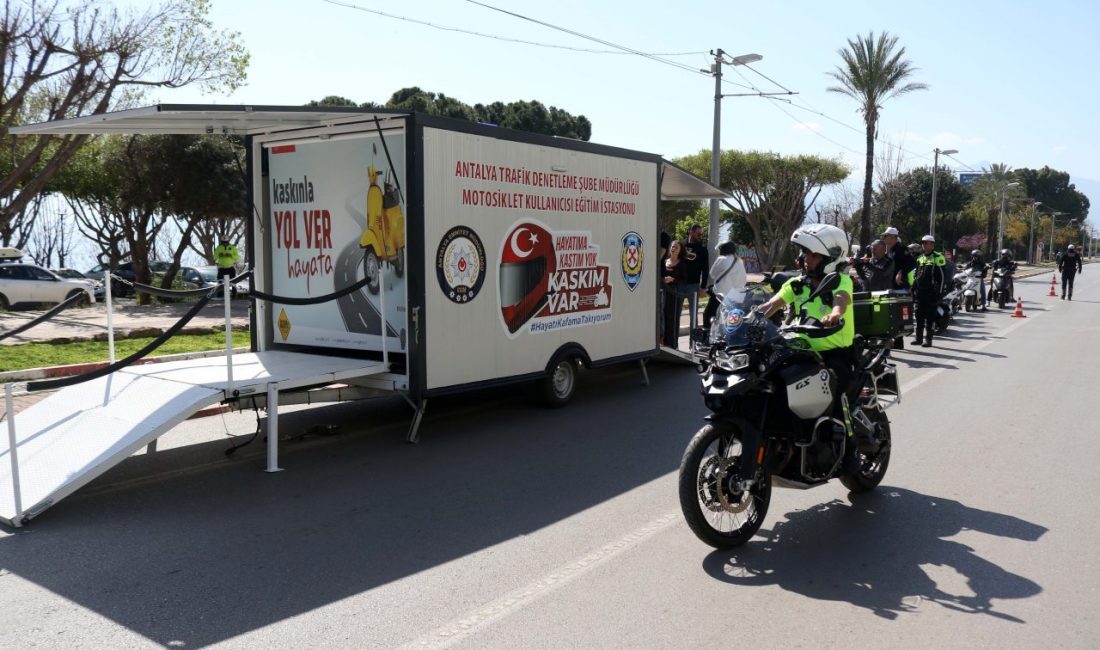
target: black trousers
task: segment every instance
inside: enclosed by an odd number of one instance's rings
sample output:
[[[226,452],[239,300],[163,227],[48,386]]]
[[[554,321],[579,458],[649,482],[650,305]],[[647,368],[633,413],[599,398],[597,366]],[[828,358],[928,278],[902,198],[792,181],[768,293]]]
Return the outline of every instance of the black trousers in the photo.
[[[717,297],[712,288],[708,288],[707,291],[709,298],[708,302],[704,310],[702,323],[705,331],[709,332],[711,324],[715,315],[716,315],[721,302]]]
[[[932,331],[936,315],[937,300],[933,299],[923,299],[918,296],[914,302],[914,308],[917,332],[918,336],[925,330],[930,334]]]
[[[1062,273],[1062,296],[1065,297],[1068,288],[1069,295],[1072,296],[1074,281],[1076,273]]]
[[[662,334],[665,346],[674,349],[678,348],[680,321],[683,305],[683,300],[686,294],[677,291],[673,288],[667,288],[663,291],[664,301]]]
[[[839,348],[822,352],[821,356],[824,363],[837,377],[839,390],[848,395],[849,403],[853,403],[857,396],[858,384],[858,376],[855,369],[856,356],[854,348]],[[838,407],[837,414],[841,413]]]

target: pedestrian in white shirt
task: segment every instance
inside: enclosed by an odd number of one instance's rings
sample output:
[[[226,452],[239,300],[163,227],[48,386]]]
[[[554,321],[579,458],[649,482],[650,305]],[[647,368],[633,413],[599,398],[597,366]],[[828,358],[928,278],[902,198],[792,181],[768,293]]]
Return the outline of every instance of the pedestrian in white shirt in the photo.
[[[728,296],[734,292],[744,292],[747,282],[747,274],[743,260],[737,254],[737,243],[729,241],[716,246],[718,256],[712,265],[708,274],[711,284],[707,289],[709,300],[703,315],[703,337],[710,329],[712,321],[717,312],[722,298]]]

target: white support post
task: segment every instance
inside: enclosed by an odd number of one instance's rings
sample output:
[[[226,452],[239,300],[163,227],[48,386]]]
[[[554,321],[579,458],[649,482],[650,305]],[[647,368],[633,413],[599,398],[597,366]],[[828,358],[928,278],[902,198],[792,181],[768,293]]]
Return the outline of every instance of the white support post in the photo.
[[[278,393],[277,384],[273,382],[267,385],[267,401],[266,405],[267,417],[267,467],[264,472],[271,473],[283,471],[278,465]]]
[[[12,383],[5,383],[5,393],[6,413],[9,447],[9,456],[11,464],[11,471],[15,511],[15,516],[13,520],[13,526],[20,527],[23,512],[21,498],[21,491],[15,421],[15,416]]]
[[[107,317],[107,330],[109,354],[109,363],[113,364],[115,361],[115,350],[113,324],[113,313],[112,278],[109,270],[104,272],[105,286],[105,293]]]
[[[385,277],[382,271],[382,266],[380,263],[378,272],[379,276],[380,296],[380,316],[382,343],[383,364],[384,368],[389,369],[388,357],[387,334],[386,303],[386,290]]]
[[[226,344],[227,379],[226,398],[232,397],[234,387],[232,349],[233,349],[230,290],[230,277],[227,275],[222,277]]]

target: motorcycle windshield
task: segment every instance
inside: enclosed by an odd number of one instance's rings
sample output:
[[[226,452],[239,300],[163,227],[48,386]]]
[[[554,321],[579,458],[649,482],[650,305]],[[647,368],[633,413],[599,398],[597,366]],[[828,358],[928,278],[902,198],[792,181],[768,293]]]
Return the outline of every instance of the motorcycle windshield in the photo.
[[[747,347],[778,336],[778,328],[772,322],[752,309],[767,300],[767,294],[761,290],[736,290],[724,296],[717,317],[712,325],[711,342],[724,342],[727,347]]]

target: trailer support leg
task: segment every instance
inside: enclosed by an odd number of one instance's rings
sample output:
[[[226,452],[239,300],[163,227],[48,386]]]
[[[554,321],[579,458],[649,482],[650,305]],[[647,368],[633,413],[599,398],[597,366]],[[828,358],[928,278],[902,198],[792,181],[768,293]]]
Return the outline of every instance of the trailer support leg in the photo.
[[[427,399],[422,399],[418,406],[414,406],[415,410],[415,414],[408,433],[407,442],[415,444],[419,442],[419,429],[424,412],[427,406]]]
[[[640,359],[639,363],[642,374],[642,386],[648,386],[650,382],[649,379],[645,359]]]
[[[9,459],[10,459],[15,516],[12,520],[12,525],[17,528],[22,525],[23,514],[19,470],[18,449],[15,422],[15,415],[12,383],[5,383],[5,402],[9,449]]]
[[[147,446],[146,452],[148,455],[152,455],[156,453],[157,449],[157,439],[153,439]]]
[[[267,419],[267,466],[264,472],[271,473],[283,471],[278,465],[278,391],[276,383],[268,383],[267,388],[267,401],[266,405]]]

